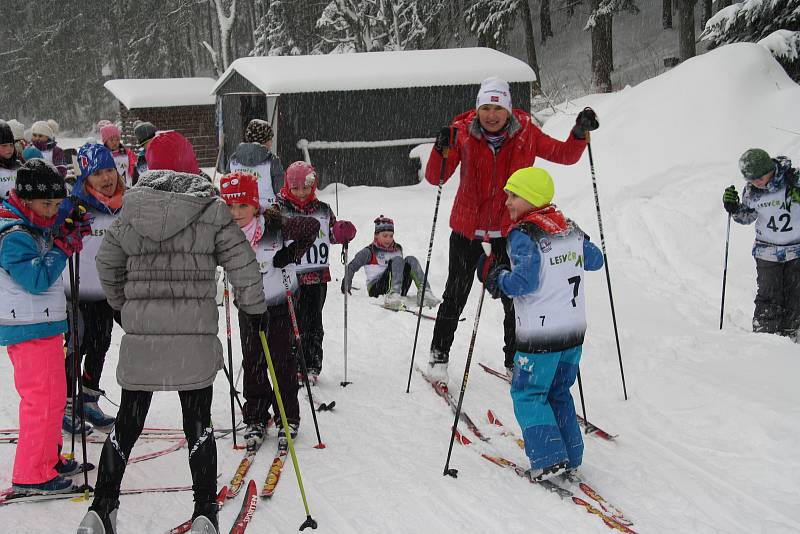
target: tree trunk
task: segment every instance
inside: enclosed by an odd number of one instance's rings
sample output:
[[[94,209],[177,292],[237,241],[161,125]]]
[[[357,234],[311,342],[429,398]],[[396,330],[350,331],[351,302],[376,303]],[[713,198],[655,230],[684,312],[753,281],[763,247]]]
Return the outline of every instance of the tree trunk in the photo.
[[[553,37],[551,19],[550,0],[541,0],[540,9],[540,20],[541,40],[542,44],[546,42],[547,37]],[[525,1],[519,4],[526,10],[530,16],[530,8],[527,1]]]
[[[716,2],[718,6],[717,11],[730,6],[732,2],[731,0],[717,0],[717,2]]]
[[[666,30],[672,28],[672,0],[662,0],[661,5],[661,27]]]
[[[532,16],[529,3],[524,1],[519,3],[520,16],[522,17],[524,23],[525,39],[528,63],[535,73],[536,80],[532,84],[532,92],[535,96],[541,94],[541,83],[540,70],[537,58],[533,28]]]
[[[694,10],[697,0],[677,0],[677,7],[679,23],[679,55],[680,61],[684,61],[696,55],[694,19]]]
[[[703,7],[700,22],[699,30],[701,33],[704,29],[707,22],[711,17],[713,13],[712,4],[712,0],[703,0],[702,7]]]
[[[591,31],[592,49],[592,68],[593,82],[595,89],[599,92],[612,92],[611,73],[613,66],[613,52],[611,38],[612,17],[608,15],[596,17],[594,26]],[[598,9],[600,0],[592,0],[592,6],[594,10]]]

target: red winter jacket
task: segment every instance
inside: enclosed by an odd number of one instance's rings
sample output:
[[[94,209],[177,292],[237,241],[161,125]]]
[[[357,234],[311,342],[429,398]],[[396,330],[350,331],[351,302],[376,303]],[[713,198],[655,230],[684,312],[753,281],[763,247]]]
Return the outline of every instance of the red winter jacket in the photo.
[[[558,141],[545,134],[533,123],[529,114],[520,109],[514,109],[509,136],[495,155],[482,135],[476,110],[466,112],[454,118],[452,126],[458,129],[456,145],[449,153],[445,168],[444,181],[448,180],[461,162],[460,182],[451,213],[450,226],[452,230],[471,239],[477,230],[501,231],[503,236],[508,234],[511,221],[505,205],[506,195],[503,189],[507,180],[514,171],[534,164],[537,156],[555,163],[572,164],[579,160],[587,143],[571,134],[566,141]],[[438,185],[443,155],[433,148],[426,169],[426,180],[432,184]]]

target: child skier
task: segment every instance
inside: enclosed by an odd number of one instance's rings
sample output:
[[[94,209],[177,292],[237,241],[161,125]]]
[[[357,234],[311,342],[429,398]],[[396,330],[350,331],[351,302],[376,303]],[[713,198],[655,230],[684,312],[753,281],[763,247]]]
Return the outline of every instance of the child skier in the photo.
[[[279,439],[285,439],[285,432],[280,422],[279,410],[269,379],[269,372],[259,335],[261,329],[266,334],[292,436],[296,436],[300,421],[296,359],[293,349],[293,333],[283,276],[288,276],[291,290],[296,293],[298,284],[294,265],[315,241],[319,231],[319,221],[311,217],[298,217],[282,220],[279,212],[268,210],[265,217],[259,216],[259,185],[256,176],[241,172],[235,172],[223,177],[220,183],[220,195],[230,208],[233,219],[242,230],[256,253],[268,307],[268,312],[259,317],[239,312],[239,326],[243,357],[245,403],[243,409],[243,419],[247,427],[244,436],[249,450],[258,449],[263,441],[272,406]],[[288,246],[283,245],[286,238],[294,241]]]
[[[752,323],[754,332],[765,332],[791,337],[797,343],[800,326],[800,183],[800,173],[786,157],[771,158],[767,152],[761,149],[748,149],[739,159],[739,167],[747,183],[740,203],[738,192],[733,185],[724,190],[723,206],[737,223],[748,225],[755,223],[756,238],[752,251],[756,263],[757,281],[757,291],[754,314]]]
[[[19,409],[20,430],[12,477],[12,490],[16,495],[62,493],[72,491],[73,483],[65,477],[79,472],[78,462],[64,459],[58,455],[62,441],[60,426],[64,408],[65,388],[63,334],[67,328],[66,302],[62,282],[62,274],[69,256],[81,249],[81,236],[89,229],[82,220],[68,226],[64,225],[57,234],[54,230],[59,205],[66,196],[66,187],[63,179],[53,166],[40,159],[32,159],[17,171],[15,188],[0,209],[0,344],[6,346],[14,369],[14,383],[21,398]]]
[[[48,121],[35,121],[31,127],[31,144],[41,151],[45,160],[55,166],[58,171],[62,176],[66,176],[68,163],[63,151],[57,144],[53,127],[58,125],[52,119]]]
[[[284,184],[280,191],[279,204],[282,214],[287,217],[300,215],[311,216],[317,219],[320,223],[319,235],[314,243],[301,259],[297,266],[300,288],[299,296],[296,304],[303,351],[310,378],[315,381],[321,371],[323,356],[322,344],[324,334],[322,322],[322,309],[326,300],[327,284],[330,280],[329,263],[330,244],[346,244],[354,238],[357,230],[350,221],[337,221],[329,205],[316,198],[317,178],[315,169],[309,164],[302,161],[291,163],[286,171]]]
[[[174,135],[154,138],[147,148],[148,162],[165,162],[172,156],[173,170],[151,170],[140,177],[138,183],[125,193],[125,208],[107,230],[96,257],[99,279],[111,307],[120,311],[125,334],[121,342],[116,376],[123,389],[116,423],[102,450],[93,502],[77,531],[84,534],[114,533],[121,484],[129,454],[142,431],[154,391],[178,391],[182,410],[184,432],[188,441],[189,465],[193,479],[195,524],[217,525],[216,485],[217,465],[211,411],[214,379],[222,364],[223,351],[218,336],[218,310],[214,299],[216,265],[224,266],[233,284],[237,305],[243,312],[260,316],[267,310],[255,254],[207,178],[189,170],[199,169],[190,143],[174,131]]]
[[[134,126],[134,134],[137,138],[138,150],[132,176],[132,185],[135,185],[138,180],[139,176],[148,170],[147,162],[145,155],[147,146],[157,133],[157,129],[152,123],[148,122],[137,121]]]
[[[13,132],[9,124],[4,121],[0,121],[0,199],[7,198],[11,190],[14,188],[17,171],[21,165],[17,151]]]
[[[78,206],[90,216],[93,231],[85,240],[80,262],[79,310],[80,316],[76,322],[79,327],[80,348],[77,354],[78,358],[85,356],[81,377],[85,419],[99,431],[109,432],[114,423],[114,417],[105,414],[98,404],[99,398],[104,392],[99,386],[107,351],[110,346],[114,321],[114,311],[108,303],[100,283],[95,262],[95,258],[107,229],[121,212],[125,187],[110,150],[101,144],[86,144],[79,149],[77,160],[81,171],[72,189],[72,195],[61,205],[60,218],[64,218]],[[79,433],[81,429],[80,410],[75,413],[75,427],[73,423],[72,390],[75,386],[74,371],[75,362],[70,358],[66,359],[68,381],[67,388],[67,403],[62,428],[66,433]]]
[[[109,122],[98,129],[100,134],[103,145],[110,150],[118,172],[123,179],[126,187],[132,187],[133,172],[136,165],[137,157],[134,151],[124,146],[121,142],[121,133],[118,127],[114,124]]]
[[[276,193],[284,183],[284,170],[278,157],[271,152],[273,135],[272,127],[265,120],[254,119],[249,122],[244,134],[244,142],[239,144],[236,150],[230,158],[229,167],[231,172],[243,171],[255,176],[258,180],[259,200],[262,212],[276,203]]]
[[[341,287],[342,293],[350,293],[353,278],[356,272],[363,267],[365,271],[369,296],[375,298],[384,294],[384,306],[389,309],[400,310],[404,305],[402,298],[406,296],[412,282],[416,284],[418,296],[416,300],[419,306],[419,295],[423,295],[421,304],[432,309],[442,301],[433,295],[429,283],[427,291],[422,291],[424,272],[415,256],[404,257],[402,246],[394,240],[394,220],[381,215],[374,220],[375,228],[373,242],[358,252],[346,267],[345,275]]]
[[[554,188],[551,176],[543,169],[528,167],[514,172],[505,185],[507,196],[506,205],[513,223],[508,238],[508,250],[511,266],[493,264],[493,257],[481,256],[476,273],[493,299],[505,295],[513,298],[516,318],[516,350],[511,392],[516,417],[523,433],[526,453],[532,465],[528,474],[532,481],[540,481],[581,465],[583,442],[570,391],[578,373],[586,324],[584,305],[583,270],[599,270],[603,263],[602,254],[579,228],[551,204]]]

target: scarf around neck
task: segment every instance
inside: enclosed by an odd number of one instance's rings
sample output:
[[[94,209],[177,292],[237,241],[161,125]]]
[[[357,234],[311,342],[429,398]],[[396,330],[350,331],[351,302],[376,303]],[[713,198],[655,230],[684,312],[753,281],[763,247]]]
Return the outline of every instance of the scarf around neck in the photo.
[[[556,234],[566,231],[568,226],[566,219],[561,211],[553,204],[550,204],[530,212],[516,223],[512,225],[512,228],[519,226],[521,223],[526,222],[533,224],[548,234]]]

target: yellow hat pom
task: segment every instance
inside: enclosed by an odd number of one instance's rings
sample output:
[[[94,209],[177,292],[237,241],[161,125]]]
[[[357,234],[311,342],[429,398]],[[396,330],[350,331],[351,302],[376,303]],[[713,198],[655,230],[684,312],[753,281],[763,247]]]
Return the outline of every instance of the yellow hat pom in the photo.
[[[535,207],[542,207],[551,203],[554,195],[554,184],[552,178],[546,170],[540,168],[526,167],[516,171],[510,176],[503,190],[511,192],[527,201]]]

